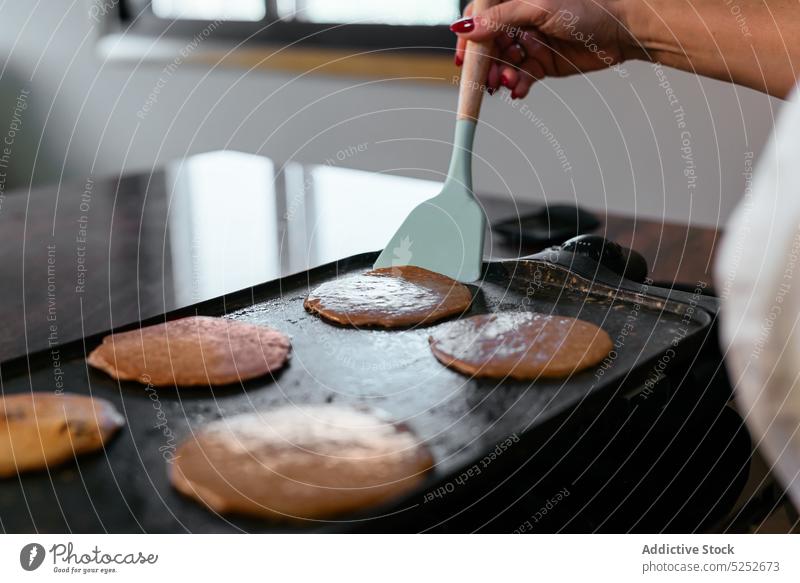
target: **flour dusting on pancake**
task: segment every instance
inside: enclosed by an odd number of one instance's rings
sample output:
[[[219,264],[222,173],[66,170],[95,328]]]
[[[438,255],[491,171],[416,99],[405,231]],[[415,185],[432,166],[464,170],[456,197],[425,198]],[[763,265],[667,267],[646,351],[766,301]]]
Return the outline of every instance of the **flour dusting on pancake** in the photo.
[[[244,381],[262,376],[280,369],[288,358],[290,344],[286,335],[270,328],[227,319],[197,316],[182,319],[105,337],[102,343],[88,357],[89,364],[104,371],[116,379],[137,381],[155,386],[194,386],[223,385]]]
[[[526,312],[505,312],[471,317],[443,326],[432,334],[429,339],[431,350],[438,360],[447,366],[471,376],[493,378],[509,377],[521,380],[529,380],[539,378],[562,378],[598,364],[609,354],[612,344],[609,335],[599,327],[584,321],[567,317]]]
[[[422,482],[433,461],[428,449],[404,426],[391,423],[382,413],[338,406],[287,407],[267,412],[242,415],[208,424],[178,447],[175,463],[170,467],[170,481],[181,493],[194,498],[216,512],[242,514],[276,520],[301,519],[322,519],[384,503],[413,489]]]
[[[389,268],[383,268],[325,283],[314,289],[303,304],[307,310],[331,322],[345,326],[389,328],[401,328],[423,324],[429,324],[464,312],[468,309],[472,299],[469,289],[461,283],[446,276],[414,266],[400,266]]]

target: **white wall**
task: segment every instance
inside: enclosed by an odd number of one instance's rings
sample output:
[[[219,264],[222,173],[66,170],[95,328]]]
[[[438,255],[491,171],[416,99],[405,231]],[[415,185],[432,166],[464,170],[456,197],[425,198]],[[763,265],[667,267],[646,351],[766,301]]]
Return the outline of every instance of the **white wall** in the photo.
[[[96,175],[143,168],[190,153],[226,148],[262,153],[275,158],[322,162],[363,143],[367,146],[341,162],[341,166],[432,177],[446,170],[456,94],[454,86],[318,77],[295,79],[289,75],[231,69],[213,70],[184,64],[167,79],[157,102],[143,120],[136,117],[162,73],[160,65],[135,67],[101,62],[95,49],[96,33],[84,0],[9,0],[0,4],[0,61],[3,65],[0,93],[15,94],[21,82],[31,88],[30,107],[25,116],[26,144],[41,145],[36,179],[53,180],[61,175],[82,179],[94,168]],[[524,200],[576,200],[591,208],[707,224],[723,222],[744,189],[745,152],[760,152],[780,103],[748,90],[664,69],[664,80],[648,64],[626,64],[627,78],[614,71],[541,83],[523,105],[512,106],[501,94],[487,100],[477,147],[476,188]],[[663,86],[665,78],[685,112],[685,128],[680,128]],[[683,170],[692,165],[697,176],[694,190]],[[7,110],[0,117],[0,131],[4,131]],[[17,155],[18,166],[24,166],[25,156]],[[553,132],[548,140],[541,125]]]

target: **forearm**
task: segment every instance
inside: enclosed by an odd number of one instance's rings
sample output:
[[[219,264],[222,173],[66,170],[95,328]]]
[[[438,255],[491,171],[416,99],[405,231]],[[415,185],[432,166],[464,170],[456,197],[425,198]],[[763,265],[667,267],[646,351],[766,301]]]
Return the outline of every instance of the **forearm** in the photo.
[[[625,22],[640,45],[633,54],[673,67],[750,87],[778,97],[786,97],[794,85],[800,72],[794,69],[800,64],[800,5],[797,0],[625,0]]]

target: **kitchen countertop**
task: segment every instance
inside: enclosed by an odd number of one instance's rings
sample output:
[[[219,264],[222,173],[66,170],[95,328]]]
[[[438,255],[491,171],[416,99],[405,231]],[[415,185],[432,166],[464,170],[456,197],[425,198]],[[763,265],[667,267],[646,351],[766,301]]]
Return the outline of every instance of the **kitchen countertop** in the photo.
[[[85,181],[7,193],[0,201],[0,307],[0,361],[107,330],[358,253],[378,250],[414,206],[439,191],[438,183],[327,166],[280,165],[262,157],[234,152],[216,152],[194,156],[154,171],[115,178],[91,177]],[[712,261],[719,233],[714,229],[617,216],[595,211],[603,224],[594,232],[641,253],[647,259],[655,282],[710,285]],[[537,205],[497,197],[480,196],[490,221],[535,211]],[[756,458],[750,484],[734,515],[740,520],[758,495],[773,484],[765,465]],[[724,530],[791,531],[791,511],[777,505],[759,525],[720,527]],[[520,257],[541,249],[509,245],[488,233],[486,255],[495,258]]]
[[[379,250],[413,206],[439,191],[439,183],[326,166],[279,165],[266,158],[235,152],[216,152],[194,156],[148,173],[132,174],[117,178],[95,178],[6,194],[0,209],[0,316],[0,361],[103,331],[362,252]],[[710,282],[710,265],[718,232],[708,229],[596,213],[603,222],[597,233],[643,254],[651,266],[651,276],[657,281],[689,283]],[[482,202],[491,221],[535,210],[536,205],[483,195]],[[507,245],[489,233],[486,242],[486,255],[498,258],[520,257],[541,249]]]

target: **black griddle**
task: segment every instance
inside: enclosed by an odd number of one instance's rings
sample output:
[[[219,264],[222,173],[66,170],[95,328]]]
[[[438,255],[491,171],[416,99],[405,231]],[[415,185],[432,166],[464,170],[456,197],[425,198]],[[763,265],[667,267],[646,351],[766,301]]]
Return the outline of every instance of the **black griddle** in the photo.
[[[0,528],[6,532],[293,532],[389,528],[398,517],[429,510],[430,489],[451,482],[511,437],[518,441],[492,461],[492,472],[514,472],[522,451],[543,446],[565,427],[588,428],[622,397],[627,402],[655,403],[654,390],[666,371],[687,369],[710,333],[718,306],[713,298],[630,282],[590,258],[555,248],[526,259],[485,263],[482,281],[471,287],[475,298],[469,314],[526,309],[581,318],[604,328],[616,343],[613,359],[564,381],[540,380],[535,382],[472,380],[440,365],[429,351],[427,337],[434,326],[401,331],[357,330],[332,326],[305,312],[302,302],[310,289],[328,280],[369,270],[377,254],[363,254],[115,330],[121,331],[193,314],[220,316],[274,327],[290,334],[294,351],[289,365],[277,375],[230,387],[148,391],[138,383],[120,383],[86,365],[85,356],[102,340],[104,333],[0,364],[0,384],[4,393],[55,390],[62,380],[66,391],[95,395],[112,401],[127,419],[127,425],[102,453],[86,456],[60,467],[0,481]],[[177,493],[168,483],[166,456],[192,429],[225,416],[289,404],[355,404],[380,408],[408,424],[431,448],[437,465],[421,489],[380,509],[332,521],[277,525],[247,518],[218,516]]]

